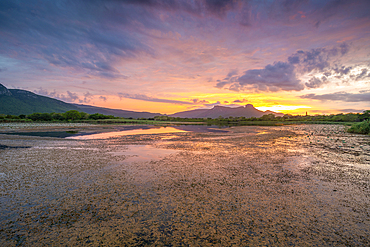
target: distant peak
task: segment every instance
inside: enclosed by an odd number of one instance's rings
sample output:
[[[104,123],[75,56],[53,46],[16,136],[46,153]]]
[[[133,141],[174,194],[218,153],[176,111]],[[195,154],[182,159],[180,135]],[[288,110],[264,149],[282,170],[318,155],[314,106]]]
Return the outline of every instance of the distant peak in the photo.
[[[248,104],[244,107],[247,108],[255,108],[252,104]]]
[[[10,91],[4,86],[0,83],[0,95],[4,95],[11,96],[12,95]]]

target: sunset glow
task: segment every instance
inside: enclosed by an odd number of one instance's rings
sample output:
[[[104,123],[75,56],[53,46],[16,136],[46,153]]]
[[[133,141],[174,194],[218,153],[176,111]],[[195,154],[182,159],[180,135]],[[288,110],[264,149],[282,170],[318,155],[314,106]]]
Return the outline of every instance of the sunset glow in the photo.
[[[235,0],[213,1],[167,1],[163,0],[139,1],[28,1],[3,1],[0,5],[0,66],[0,83],[11,89],[23,89],[67,102],[119,109],[167,114],[201,108],[211,108],[216,105],[233,107],[252,104],[258,109],[293,114],[319,114],[361,112],[370,108],[370,1],[239,1]]]

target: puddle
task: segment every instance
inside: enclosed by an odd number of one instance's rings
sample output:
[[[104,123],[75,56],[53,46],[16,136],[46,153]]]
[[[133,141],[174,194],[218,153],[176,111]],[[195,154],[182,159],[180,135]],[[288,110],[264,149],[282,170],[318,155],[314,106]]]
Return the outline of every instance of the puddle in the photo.
[[[95,148],[78,147],[60,147],[62,146],[56,147],[46,147],[40,146],[36,146],[32,148],[39,149],[45,149],[58,150],[56,149],[61,150],[87,150],[98,151],[101,149]]]
[[[132,135],[137,135],[154,134],[171,133],[186,132],[188,131],[181,130],[171,127],[159,127],[161,128],[145,129],[135,129],[133,130],[119,131],[102,133],[86,135],[76,136],[67,137],[66,139],[86,140],[95,139],[105,139],[113,137],[123,136]]]
[[[0,133],[0,134],[13,135],[28,136],[47,137],[64,138],[76,135],[78,133],[75,131],[49,131],[47,132],[8,132]]]
[[[1,145],[0,143],[0,150],[3,149],[13,149],[26,148],[30,148],[30,146],[11,146]]]
[[[103,139],[107,139],[113,137],[132,135],[160,134],[170,133],[189,132],[212,133],[228,133],[228,130],[221,129],[216,126],[194,125],[184,125],[168,127],[160,127],[149,125],[144,126],[121,126],[115,127],[116,131],[110,131],[102,133],[92,132],[92,133],[73,131],[50,131],[28,132],[4,132],[0,134],[11,135],[29,136],[46,137],[60,138],[80,140]],[[168,137],[164,139],[169,139],[172,137]]]
[[[111,154],[120,156],[121,155],[125,155],[126,157],[125,161],[134,162],[144,162],[154,160],[159,160],[163,158],[168,155],[177,153],[180,151],[176,150],[168,149],[157,148],[150,145],[129,145],[127,150],[124,150],[116,152],[108,152]]]

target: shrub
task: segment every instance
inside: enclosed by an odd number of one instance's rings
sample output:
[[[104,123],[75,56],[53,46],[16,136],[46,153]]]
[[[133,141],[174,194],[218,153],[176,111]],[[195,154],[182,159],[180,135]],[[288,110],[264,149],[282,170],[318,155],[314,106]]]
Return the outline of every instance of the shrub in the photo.
[[[81,115],[80,112],[79,112],[75,110],[72,110],[65,112],[63,115],[66,120],[79,120],[81,119]]]
[[[352,125],[348,130],[348,132],[352,133],[363,134],[370,134],[370,120],[365,120],[365,121],[358,123]]]

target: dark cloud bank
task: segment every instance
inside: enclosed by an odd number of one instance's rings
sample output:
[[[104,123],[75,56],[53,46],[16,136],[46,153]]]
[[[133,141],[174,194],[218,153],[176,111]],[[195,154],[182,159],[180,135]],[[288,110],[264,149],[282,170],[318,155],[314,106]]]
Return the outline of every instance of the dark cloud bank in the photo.
[[[370,10],[370,2],[362,0],[352,1],[310,1],[302,0],[296,1],[286,0],[264,1],[220,0],[202,0],[196,1],[176,0],[55,0],[1,0],[0,5],[0,54],[27,61],[38,59],[45,61],[54,66],[73,69],[106,79],[125,78],[115,66],[120,59],[130,59],[143,55],[157,57],[156,48],[151,46],[147,30],[172,31],[179,27],[163,22],[160,17],[161,11],[174,16],[182,15],[186,18],[201,22],[206,18],[224,19],[228,18],[241,26],[254,26],[257,19],[252,15],[252,10],[256,10],[260,13],[259,22],[285,23],[292,14],[304,11],[312,25],[318,26],[332,18],[345,15],[354,16],[358,19],[367,18]],[[263,69],[246,71],[237,83],[233,81],[219,82],[218,87],[231,84],[230,89],[237,90],[241,87],[249,85],[262,90],[299,90],[304,86],[297,79],[293,72],[298,58],[299,63],[304,63],[303,58],[304,54],[297,54],[288,62],[279,62],[267,66]],[[325,60],[320,65],[317,60],[313,66],[325,66]],[[268,78],[274,78],[273,82],[267,83]],[[280,77],[280,84],[274,76]]]

